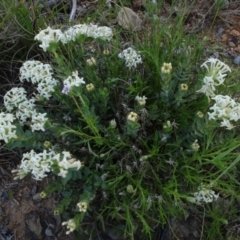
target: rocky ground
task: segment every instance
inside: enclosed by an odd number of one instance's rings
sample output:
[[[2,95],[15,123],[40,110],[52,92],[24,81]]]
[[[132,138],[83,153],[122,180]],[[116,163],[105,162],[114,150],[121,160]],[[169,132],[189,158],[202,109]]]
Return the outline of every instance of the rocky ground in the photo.
[[[21,181],[14,180],[11,171],[20,160],[20,156],[16,153],[11,153],[11,158],[5,150],[1,149],[0,168],[0,240],[59,240],[76,239],[75,234],[65,235],[65,231],[61,225],[61,217],[52,215],[54,210],[61,196],[55,194],[46,199],[41,199],[39,194],[52,179],[47,179],[42,182],[38,182],[29,177]],[[195,1],[194,5],[190,10],[176,6],[175,10],[176,14],[186,14],[185,30],[187,34],[195,33],[199,34],[200,40],[207,37],[210,43],[206,48],[206,56],[225,57],[236,68],[240,63],[240,1],[230,1],[218,13],[215,19],[208,0]],[[186,221],[171,219],[172,227],[179,239],[187,239],[192,240],[197,239],[201,239],[201,230],[198,226],[202,226],[202,220],[190,212]],[[95,11],[97,6],[96,1],[78,1],[75,14],[75,18],[79,19],[90,11]],[[138,23],[144,28],[144,4],[142,0],[133,0],[131,8],[139,19]],[[156,229],[156,240],[175,239],[168,227],[163,229],[161,228]],[[161,16],[158,16],[163,20],[167,17],[170,11],[170,5],[166,4],[161,11]],[[119,28],[119,20],[116,15],[112,20],[112,24]],[[230,226],[228,231],[239,231],[238,226]],[[69,15],[71,11],[70,5],[68,9]],[[98,239],[114,239],[102,237]],[[110,7],[115,7],[112,2]],[[65,21],[62,16],[60,20]],[[215,20],[214,25],[211,24]],[[128,26],[121,26],[126,28]]]

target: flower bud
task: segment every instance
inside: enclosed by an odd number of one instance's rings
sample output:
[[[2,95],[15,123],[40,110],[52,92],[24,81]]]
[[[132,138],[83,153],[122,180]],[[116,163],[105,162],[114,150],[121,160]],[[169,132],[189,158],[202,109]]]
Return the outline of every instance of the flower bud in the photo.
[[[91,66],[96,65],[96,61],[95,58],[91,57],[93,58],[87,59],[87,61],[86,61],[88,66]]]
[[[137,113],[131,112],[130,112],[127,117],[127,119],[133,122],[137,122],[139,117],[138,117]]]
[[[180,89],[183,91],[187,91],[188,89],[188,85],[183,83],[180,85]]]
[[[112,119],[109,123],[111,128],[114,129],[116,128],[117,124],[115,119]]]
[[[91,83],[89,84],[87,84],[86,87],[87,91],[89,91],[89,92],[94,90],[95,88],[95,86]]]
[[[127,188],[126,188],[128,193],[134,193],[136,190],[135,191],[132,185],[128,185]]]

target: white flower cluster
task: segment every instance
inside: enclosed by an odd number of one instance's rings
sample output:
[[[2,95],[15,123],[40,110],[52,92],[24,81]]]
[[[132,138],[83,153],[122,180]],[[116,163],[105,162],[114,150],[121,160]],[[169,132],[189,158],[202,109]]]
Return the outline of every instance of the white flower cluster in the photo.
[[[60,154],[55,153],[57,152],[51,151],[47,152],[47,150],[45,150],[41,153],[37,153],[33,150],[30,151],[30,152],[23,154],[23,159],[22,157],[21,163],[18,169],[11,171],[18,174],[15,178],[16,179],[21,179],[23,178],[30,173],[32,174],[34,179],[39,180],[41,180],[48,175],[46,174],[54,170],[52,165],[57,165],[58,167],[58,172],[59,170],[58,176],[65,178],[68,172],[68,169],[74,169],[79,170],[81,166],[81,162],[80,161],[73,158],[72,158],[70,153],[65,151]]]
[[[65,227],[69,230],[67,231],[66,232],[67,235],[74,231],[76,229],[77,225],[74,219],[69,219],[68,221],[62,222],[63,227],[65,225],[67,226]]]
[[[66,31],[64,33],[66,37],[67,41],[75,41],[78,36],[83,35],[97,39],[97,38],[110,41],[112,39],[113,35],[112,29],[108,27],[105,26],[101,27],[96,26],[98,25],[90,24],[79,24],[72,27],[71,27]]]
[[[69,86],[70,88],[74,86],[80,86],[81,84],[85,84],[85,80],[84,82],[83,78],[79,78],[78,73],[78,71],[74,71],[76,72],[72,72],[72,76],[70,76],[66,79],[63,81],[64,85],[65,86]]]
[[[120,59],[124,59],[127,67],[130,69],[133,67],[135,67],[136,69],[137,64],[142,63],[142,59],[141,56],[132,48],[130,47],[124,50],[120,53],[119,52],[118,56]]]
[[[0,115],[0,140],[4,140],[7,144],[9,140],[9,139],[16,138],[17,138],[16,131],[16,126],[11,123],[15,120],[15,117],[10,113],[5,113],[1,112]]]
[[[51,93],[54,92],[54,88],[58,83],[58,81],[52,77],[53,73],[53,71],[50,65],[48,64],[44,64],[39,61],[31,60],[24,62],[23,66],[20,69],[20,81],[22,82],[25,80],[34,84],[38,84],[37,89],[40,95],[41,96],[47,99],[51,98]]]
[[[206,62],[202,64],[202,67],[206,68],[207,72],[207,76],[203,80],[204,83],[201,89],[197,91],[205,94],[209,98],[215,101],[215,104],[209,109],[213,111],[208,113],[209,120],[221,120],[221,127],[226,127],[226,129],[230,130],[234,128],[234,125],[229,121],[238,121],[240,118],[240,104],[234,101],[230,96],[226,95],[216,95],[215,93],[216,87],[224,83],[226,75],[232,70],[228,66],[219,60],[218,59],[210,58]]]
[[[64,32],[59,29],[53,29],[50,27],[41,31],[35,36],[34,40],[37,40],[41,42],[40,47],[46,52],[51,43],[54,43],[61,42],[64,44],[68,43],[70,41],[75,41],[78,36],[83,35],[94,38],[95,39],[97,38],[110,41],[112,39],[113,35],[112,29],[108,27],[102,26],[104,27],[98,27],[97,25],[91,24],[79,24],[69,28],[69,29]]]
[[[198,188],[198,192],[193,193],[196,203],[200,204],[203,203],[209,203],[214,201],[218,199],[218,194],[214,194],[216,193],[212,190],[209,189],[211,188],[203,184],[200,184],[202,185]]]
[[[144,105],[145,107],[146,103],[147,97],[143,96],[144,97],[139,97],[138,94],[135,98],[135,99],[138,103],[139,105],[143,107]]]
[[[212,98],[215,102],[215,103],[211,108],[210,106],[210,110],[213,110],[213,112],[209,112],[208,115],[210,120],[216,120],[221,119],[221,127],[225,127],[229,130],[233,129],[234,127],[234,125],[229,121],[238,121],[240,118],[240,104],[235,102],[232,98],[226,95],[227,96],[220,95],[216,95],[216,96]]]
[[[44,117],[46,116],[46,113],[40,113],[36,112],[36,110],[32,111],[31,115],[32,119],[31,123],[30,127],[31,125],[31,130],[34,131],[38,131],[40,130],[45,131],[45,130],[44,126],[48,119],[48,118]]]
[[[207,72],[207,76],[204,77],[203,81],[204,83],[201,89],[200,89],[196,92],[204,93],[208,98],[210,97],[214,97],[215,95],[216,86],[218,86],[224,83],[225,79],[226,75],[227,77],[228,72],[231,72],[231,70],[228,65],[227,65],[219,60],[214,58],[211,58],[209,59],[200,66],[206,68]]]
[[[25,89],[21,87],[19,88],[15,87],[8,91],[4,96],[4,104],[7,110],[10,111],[16,110],[21,103],[26,101],[27,99],[26,93]]]
[[[4,104],[7,110],[11,112],[15,112],[16,116],[16,117],[22,125],[27,123],[28,120],[31,119],[30,124],[32,131],[36,131],[40,130],[45,131],[44,126],[48,119],[45,117],[46,113],[41,114],[41,113],[36,112],[35,107],[35,99],[27,99],[27,97],[25,89],[21,87],[19,88],[15,87],[8,91],[4,96]]]
[[[72,157],[70,153],[66,151],[63,151],[62,154],[57,154],[54,159],[55,161],[56,159],[59,169],[59,171],[58,176],[62,176],[60,177],[65,178],[67,174],[69,169],[74,169],[79,170],[81,167],[82,166],[80,161]]]
[[[37,41],[43,42],[39,45],[46,53],[47,48],[48,48],[50,43],[54,42],[58,42],[60,41],[64,43],[66,43],[66,39],[64,35],[60,29],[53,29],[50,27],[48,27],[48,28],[41,31],[35,36],[34,40],[39,40]]]

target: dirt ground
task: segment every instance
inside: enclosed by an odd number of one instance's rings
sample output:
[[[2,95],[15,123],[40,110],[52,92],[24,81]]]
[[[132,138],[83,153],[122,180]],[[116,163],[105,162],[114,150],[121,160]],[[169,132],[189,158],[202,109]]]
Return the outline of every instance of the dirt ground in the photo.
[[[20,157],[16,154],[9,165],[9,158],[2,151],[0,161],[0,240],[52,240],[54,239],[59,240],[76,239],[74,234],[65,235],[65,231],[61,225],[61,217],[52,215],[59,199],[59,195],[53,195],[46,199],[41,199],[39,194],[51,179],[47,179],[41,182],[37,182],[29,177],[21,181],[15,181],[10,173],[19,161]],[[240,1],[230,1],[224,8],[219,11],[213,26],[212,22],[214,18],[213,11],[208,11],[211,7],[210,1],[206,0],[195,1],[195,4],[190,11],[176,7],[176,14],[181,13],[187,16],[184,27],[187,34],[198,33],[200,40],[207,36],[209,44],[206,48],[206,55],[210,56],[212,55],[216,57],[222,56],[227,58],[231,64],[240,54]],[[180,239],[190,239],[188,240],[200,239],[199,230],[199,218],[192,216],[184,222],[181,222],[173,220],[173,227]],[[76,16],[79,17],[87,13],[90,8],[92,12],[96,7],[96,1],[79,1]],[[144,3],[140,0],[133,0],[132,5],[132,9],[142,17],[144,10]],[[164,230],[161,228],[158,239],[174,239],[174,237],[164,237]],[[167,3],[161,13],[164,17],[169,14],[169,6]],[[214,51],[212,46],[218,46]],[[234,68],[238,66],[233,64]]]

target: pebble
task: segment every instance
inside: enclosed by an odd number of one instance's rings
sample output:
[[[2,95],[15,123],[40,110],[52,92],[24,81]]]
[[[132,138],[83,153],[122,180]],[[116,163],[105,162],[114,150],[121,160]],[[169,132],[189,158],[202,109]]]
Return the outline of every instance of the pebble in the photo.
[[[222,41],[225,42],[226,42],[228,38],[227,34],[223,34],[222,37]]]
[[[240,56],[237,56],[233,61],[234,64],[239,65],[240,63]]]
[[[40,195],[40,193],[38,193],[36,194],[31,198],[35,201],[40,201],[42,199]]]
[[[221,35],[224,31],[224,29],[220,27],[217,32],[217,35]]]
[[[228,45],[231,47],[236,47],[236,46],[233,42],[229,42]]]
[[[230,34],[237,37],[238,36],[240,36],[240,32],[234,29],[230,31]]]

